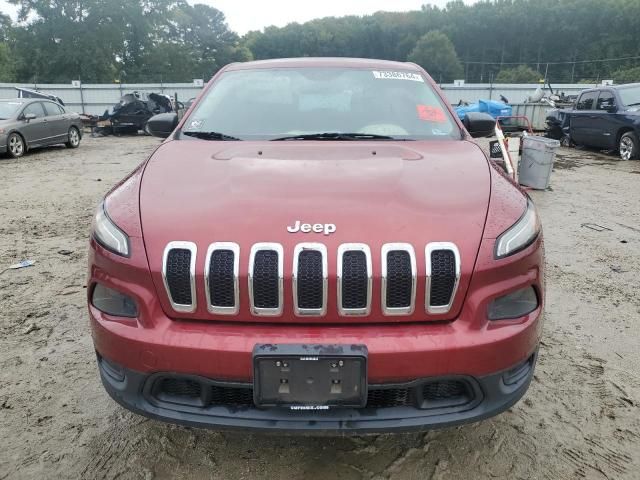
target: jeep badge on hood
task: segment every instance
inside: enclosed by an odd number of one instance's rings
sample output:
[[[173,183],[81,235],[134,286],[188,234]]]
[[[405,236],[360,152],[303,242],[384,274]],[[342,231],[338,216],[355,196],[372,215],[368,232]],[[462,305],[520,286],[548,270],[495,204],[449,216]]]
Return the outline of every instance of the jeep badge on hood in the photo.
[[[286,230],[290,233],[296,233],[300,232],[305,233],[324,233],[324,235],[329,235],[336,232],[336,224],[309,224],[305,223],[303,224],[298,219],[293,226],[288,226]]]

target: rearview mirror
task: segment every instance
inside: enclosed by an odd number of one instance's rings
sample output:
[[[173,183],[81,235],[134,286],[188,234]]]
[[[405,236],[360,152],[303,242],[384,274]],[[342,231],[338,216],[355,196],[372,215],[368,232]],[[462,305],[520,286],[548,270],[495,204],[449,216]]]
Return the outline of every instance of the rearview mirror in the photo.
[[[463,124],[471,136],[475,138],[491,136],[495,133],[496,120],[490,115],[486,113],[476,112],[468,112],[463,120]]]
[[[37,118],[35,114],[31,113],[28,113],[23,115],[23,119],[27,121],[28,122]]]
[[[178,124],[178,115],[175,113],[161,113],[150,118],[147,123],[145,130],[152,135],[161,138],[167,138],[174,131]]]

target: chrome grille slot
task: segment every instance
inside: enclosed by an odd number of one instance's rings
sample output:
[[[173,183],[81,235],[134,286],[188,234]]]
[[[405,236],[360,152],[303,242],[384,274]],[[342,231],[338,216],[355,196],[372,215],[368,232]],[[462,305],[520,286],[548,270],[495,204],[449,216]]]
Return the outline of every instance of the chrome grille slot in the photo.
[[[236,243],[222,242],[218,242],[210,245],[207,253],[205,267],[205,290],[207,298],[208,310],[212,314],[231,315],[237,314],[239,310],[239,290],[238,286],[239,266],[239,247]]]
[[[328,270],[327,263],[327,250],[324,245],[316,243],[304,243],[296,246],[294,252],[293,275],[293,297],[295,314],[299,316],[322,316],[326,315]]]
[[[433,314],[440,314],[449,312],[455,298],[460,278],[460,254],[454,243],[429,243],[425,250],[427,283],[426,281],[426,311]]]
[[[252,313],[261,316],[278,316],[282,314],[283,308],[283,249],[280,244],[270,243],[260,243],[254,245],[251,249],[248,280],[249,284],[249,293]]]
[[[370,248],[364,244],[342,244],[338,250],[338,304],[339,314],[343,316],[361,316],[370,314],[372,281],[372,265]]]
[[[415,252],[411,244],[385,244],[382,248],[381,256],[382,264],[382,307],[384,315],[408,315],[414,312],[416,280],[417,274]]]
[[[190,242],[170,242],[166,247],[163,256],[162,271],[163,281],[172,307],[175,311],[182,312],[194,312],[196,308],[195,273],[195,267],[197,248],[195,244]]]

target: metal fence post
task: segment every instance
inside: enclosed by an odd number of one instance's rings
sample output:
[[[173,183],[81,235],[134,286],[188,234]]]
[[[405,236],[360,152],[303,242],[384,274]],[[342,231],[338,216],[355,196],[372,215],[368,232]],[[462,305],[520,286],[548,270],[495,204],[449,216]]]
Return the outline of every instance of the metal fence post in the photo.
[[[82,84],[82,80],[80,79],[79,87],[81,104],[82,112],[83,114],[87,113],[85,111],[85,105],[83,91]]]

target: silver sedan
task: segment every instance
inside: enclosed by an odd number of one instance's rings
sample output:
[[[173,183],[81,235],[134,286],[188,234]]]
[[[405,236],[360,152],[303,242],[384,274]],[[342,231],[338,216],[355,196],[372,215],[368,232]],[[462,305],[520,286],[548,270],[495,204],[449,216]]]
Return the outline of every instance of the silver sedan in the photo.
[[[82,137],[82,124],[79,114],[68,112],[59,104],[55,102],[41,99],[27,99],[0,100],[0,154],[7,153],[12,157],[17,158],[23,156],[29,149],[57,144],[64,144],[70,148],[78,148]]]

